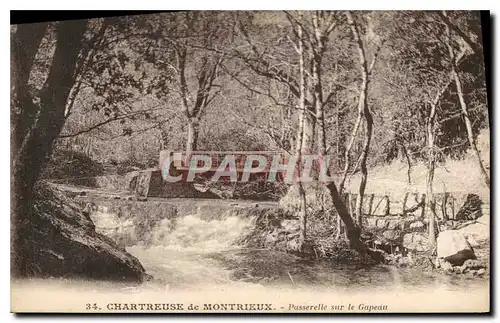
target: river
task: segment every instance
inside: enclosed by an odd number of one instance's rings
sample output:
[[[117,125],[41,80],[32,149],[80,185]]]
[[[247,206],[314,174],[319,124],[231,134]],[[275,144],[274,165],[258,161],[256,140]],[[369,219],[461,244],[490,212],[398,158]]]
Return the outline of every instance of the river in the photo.
[[[181,217],[173,223],[167,220],[152,232],[152,241],[149,246],[135,246],[126,248],[129,252],[138,258],[146,269],[154,278],[155,283],[175,289],[198,289],[202,287],[234,286],[250,284],[280,289],[316,290],[334,288],[338,290],[362,290],[368,288],[374,288],[378,290],[423,290],[437,287],[452,290],[464,290],[473,285],[483,285],[483,281],[464,275],[445,274],[428,271],[424,271],[420,268],[401,268],[383,265],[369,266],[358,264],[347,264],[335,263],[329,260],[305,259],[281,252],[261,249],[247,249],[238,244],[239,239],[253,229],[254,219],[232,216],[209,220],[200,218],[195,215]]]
[[[288,311],[295,312],[314,306],[325,306],[321,312],[343,312],[352,305],[351,311],[365,312],[367,303],[390,312],[422,312],[437,311],[454,312],[487,311],[489,307],[489,281],[464,275],[446,274],[425,271],[419,268],[400,268],[385,265],[367,266],[356,264],[342,264],[316,259],[308,260],[289,254],[267,250],[245,248],[238,243],[239,239],[253,229],[255,219],[248,217],[232,216],[208,219],[199,217],[195,214],[179,217],[174,221],[166,219],[151,232],[149,242],[127,247],[127,251],[138,258],[148,273],[154,277],[151,281],[139,285],[67,280],[63,279],[33,280],[12,283],[12,295],[18,304],[39,304],[39,311],[64,311],[85,310],[86,304],[97,304],[99,311],[114,311],[118,303],[156,302],[185,304],[184,310],[188,310],[187,304],[197,304],[202,307],[208,304],[235,303],[269,303],[278,312]]]

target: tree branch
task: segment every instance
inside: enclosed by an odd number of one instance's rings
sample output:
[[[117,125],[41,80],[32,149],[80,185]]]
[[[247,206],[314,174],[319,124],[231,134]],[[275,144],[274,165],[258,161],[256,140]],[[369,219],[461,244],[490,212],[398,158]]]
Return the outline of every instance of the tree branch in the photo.
[[[471,38],[464,33],[457,25],[453,23],[447,15],[446,11],[440,11],[442,12],[437,12],[437,13],[445,24],[462,38],[469,46],[474,53],[478,55],[482,55],[482,47],[478,44],[473,42]]]

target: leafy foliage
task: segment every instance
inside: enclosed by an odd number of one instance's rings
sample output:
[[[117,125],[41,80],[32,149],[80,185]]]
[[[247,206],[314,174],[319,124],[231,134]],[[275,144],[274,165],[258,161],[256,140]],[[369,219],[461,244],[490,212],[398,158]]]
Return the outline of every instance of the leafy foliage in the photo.
[[[58,146],[78,150],[97,160],[129,160],[132,154],[142,164],[152,165],[160,149],[185,150],[189,119],[197,117],[197,149],[202,150],[291,150],[296,139],[298,67],[293,43],[294,29],[289,18],[296,17],[307,33],[313,30],[312,13],[256,12],[221,12],[207,11],[128,16],[91,20],[85,35],[79,62],[80,69],[72,93],[74,97]],[[369,160],[372,166],[408,157],[413,161],[425,160],[426,122],[429,106],[438,88],[445,86],[449,76],[450,59],[446,45],[445,20],[439,12],[375,12],[355,13],[368,49],[381,45],[370,83],[369,103],[374,117],[374,134]],[[321,63],[327,145],[336,156],[338,166],[342,168],[345,149],[356,117],[358,73],[353,72],[356,68],[356,49],[343,13],[323,13],[321,17],[330,17],[337,25],[329,35]],[[436,136],[440,159],[462,158],[468,149],[467,137],[454,86],[449,86],[439,103]],[[475,136],[488,125],[484,66],[481,53],[468,49],[460,63],[460,71]],[[473,12],[449,12],[447,19],[453,23],[452,35],[456,47],[469,43],[480,47],[480,31],[478,18]],[[54,29],[50,26],[40,45],[30,79],[32,89],[39,88],[47,74],[55,43]],[[357,138],[351,152],[353,156],[359,156],[362,142]],[[312,50],[313,42],[305,49]],[[213,71],[213,80],[208,79]]]

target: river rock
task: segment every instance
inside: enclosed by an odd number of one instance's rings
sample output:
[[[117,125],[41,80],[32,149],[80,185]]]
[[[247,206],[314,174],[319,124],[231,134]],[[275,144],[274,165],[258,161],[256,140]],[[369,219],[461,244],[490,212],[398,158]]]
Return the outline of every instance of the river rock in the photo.
[[[469,235],[466,236],[466,239],[470,246],[474,248],[480,246],[480,245],[477,241],[474,236],[469,234]]]
[[[300,252],[301,250],[301,246],[299,243],[298,239],[293,239],[295,240],[290,240],[286,242],[286,250],[292,252]]]
[[[69,199],[62,193],[49,186],[44,185],[37,188],[34,198],[33,212],[26,225],[20,226],[17,231],[18,235],[22,240],[14,243],[13,250],[15,255],[13,261],[13,275],[23,277],[38,277],[42,278],[51,277],[80,278],[98,280],[128,281],[141,282],[150,279],[139,261],[124,249],[120,247],[110,239],[96,232],[93,222],[83,215],[78,205]]]
[[[411,263],[409,258],[407,257],[400,257],[398,260],[398,266],[402,267],[409,266]]]
[[[472,249],[463,235],[463,234],[456,230],[448,230],[440,233],[437,239],[437,254],[438,258],[443,258],[447,261],[454,265],[461,266],[466,260],[471,259],[476,259],[475,255]]]
[[[486,269],[484,268],[482,268],[478,270],[476,274],[479,276],[481,276],[485,274],[486,273]]]
[[[463,263],[462,267],[475,270],[476,269],[484,268],[485,267],[480,261],[472,259],[468,259]]]
[[[278,230],[274,230],[267,235],[265,239],[265,244],[268,245],[274,245],[277,241],[279,236],[279,232]]]
[[[454,271],[453,267],[451,263],[447,261],[441,261],[440,264],[441,269],[447,272],[451,272]]]

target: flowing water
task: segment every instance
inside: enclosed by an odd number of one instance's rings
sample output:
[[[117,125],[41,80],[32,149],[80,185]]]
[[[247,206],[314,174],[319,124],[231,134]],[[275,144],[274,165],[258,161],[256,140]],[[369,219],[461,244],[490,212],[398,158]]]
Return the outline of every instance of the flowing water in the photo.
[[[258,249],[250,249],[240,246],[238,241],[253,229],[255,218],[231,216],[215,219],[203,219],[195,214],[177,218],[175,222],[165,219],[151,234],[152,238],[148,247],[137,245],[126,249],[139,259],[148,273],[154,277],[153,284],[174,289],[196,289],[209,287],[214,288],[233,286],[261,286],[270,288],[300,290],[320,290],[332,288],[349,291],[370,288],[389,291],[396,290],[423,290],[437,287],[449,290],[464,290],[473,285],[485,285],[486,281],[480,281],[464,275],[450,275],[424,271],[420,268],[399,268],[384,265],[368,266],[360,264],[345,264],[335,263],[327,260],[305,259],[281,252]]]
[[[214,218],[194,214],[178,217],[173,220],[164,219],[149,235],[147,243],[139,241],[126,249],[139,259],[153,280],[139,285],[134,284],[90,281],[76,281],[60,279],[32,280],[12,283],[12,296],[18,310],[39,311],[86,311],[89,303],[99,307],[99,311],[114,310],[117,303],[166,303],[185,304],[185,311],[190,303],[199,304],[204,312],[207,304],[236,303],[271,303],[276,311],[307,311],[307,306],[321,304],[323,312],[345,311],[347,306],[355,306],[351,311],[367,311],[366,304],[372,304],[383,311],[402,312],[437,311],[460,312],[487,311],[489,307],[488,279],[469,278],[465,275],[450,275],[424,271],[419,268],[398,268],[384,265],[368,266],[357,264],[340,264],[325,260],[308,260],[280,252],[244,248],[237,242],[253,229],[256,220],[250,217],[222,216]],[[113,215],[100,214],[96,226],[105,225],[114,226],[120,233],[134,235],[134,226],[117,220]]]

